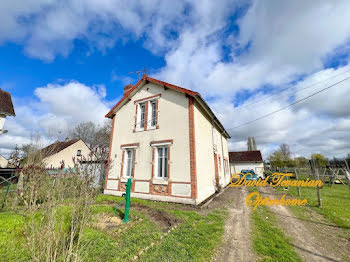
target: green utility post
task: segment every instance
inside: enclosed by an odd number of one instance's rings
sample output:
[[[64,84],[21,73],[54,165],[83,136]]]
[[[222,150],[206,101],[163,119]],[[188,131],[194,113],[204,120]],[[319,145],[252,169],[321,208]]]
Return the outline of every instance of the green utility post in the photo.
[[[129,216],[130,202],[130,194],[131,190],[132,182],[131,178],[129,178],[126,184],[126,194],[125,198],[126,200],[124,216],[123,223],[128,223],[130,220]]]

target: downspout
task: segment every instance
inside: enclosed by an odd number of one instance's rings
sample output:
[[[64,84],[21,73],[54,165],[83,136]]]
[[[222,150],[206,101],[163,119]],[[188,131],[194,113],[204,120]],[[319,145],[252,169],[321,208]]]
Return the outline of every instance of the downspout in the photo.
[[[223,166],[222,164],[224,176],[224,187],[226,183],[226,178],[225,167],[224,156],[223,143],[222,134],[224,133],[221,133],[221,142],[222,154],[222,158]]]

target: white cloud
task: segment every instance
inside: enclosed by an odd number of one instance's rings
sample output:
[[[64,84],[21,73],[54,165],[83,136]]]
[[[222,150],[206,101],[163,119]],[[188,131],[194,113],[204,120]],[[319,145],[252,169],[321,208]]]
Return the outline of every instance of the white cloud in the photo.
[[[14,104],[16,111],[16,117],[10,117],[6,119],[5,128],[9,130],[8,134],[0,136],[0,148],[2,148],[2,154],[8,154],[15,148],[16,144],[19,146],[30,142],[30,136],[36,133],[40,133],[42,137],[43,143],[48,143],[65,137],[69,128],[73,127],[80,122],[91,121],[97,124],[103,124],[105,115],[111,107],[112,103],[105,100],[106,91],[104,86],[94,86],[90,87],[75,81],[64,84],[48,84],[47,86],[36,88],[34,92],[36,99],[31,101],[14,98]]]

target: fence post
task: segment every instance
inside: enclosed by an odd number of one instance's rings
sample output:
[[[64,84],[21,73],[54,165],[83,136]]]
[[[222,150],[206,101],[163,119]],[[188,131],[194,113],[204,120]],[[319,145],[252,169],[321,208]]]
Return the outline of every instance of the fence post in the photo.
[[[298,181],[298,173],[296,168],[294,169],[295,171],[296,180]],[[300,186],[297,187],[298,193],[299,198],[301,195]]]

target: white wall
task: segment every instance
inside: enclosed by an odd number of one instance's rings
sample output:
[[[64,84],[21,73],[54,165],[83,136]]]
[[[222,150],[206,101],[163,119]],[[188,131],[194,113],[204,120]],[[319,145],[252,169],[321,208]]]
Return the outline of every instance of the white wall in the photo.
[[[72,168],[74,167],[73,158],[77,159],[77,150],[81,150],[81,154],[87,158],[90,152],[90,150],[82,140],[80,140],[75,143],[59,152],[55,154],[43,159],[46,168],[60,168],[61,164],[60,164],[63,159],[65,163],[65,167],[67,168],[71,167]]]
[[[196,102],[194,109],[195,140],[196,154],[197,180],[197,202],[199,203],[207,198],[215,192],[216,188],[215,174],[214,155],[213,146],[212,125],[209,119],[205,117]]]
[[[232,176],[233,174],[241,172],[241,170],[246,169],[254,170],[255,173],[260,177],[264,178],[264,173],[263,175],[264,167],[264,166],[262,162],[242,162],[240,163],[230,163],[231,169]]]
[[[149,142],[154,141],[173,139],[173,143],[170,148],[170,179],[174,182],[190,182],[189,133],[188,108],[188,100],[184,94],[170,89],[166,90],[162,87],[149,82],[143,86],[131,99],[128,103],[123,106],[116,114],[115,119],[111,152],[111,167],[108,178],[119,178],[121,169],[122,157],[122,149],[119,147],[123,144],[139,143],[139,147],[136,150],[135,179],[147,180],[151,179],[152,165],[152,148]],[[159,129],[150,130],[137,132],[133,132],[135,122],[136,106],[133,101],[155,95],[160,94],[158,108],[158,119]]]
[[[200,203],[214,193],[216,189],[215,172],[213,138],[213,125],[211,120],[200,106],[196,102],[194,111],[195,119],[195,130],[196,152],[197,180],[198,192],[197,203]],[[216,149],[218,165],[219,178],[219,182],[222,187],[226,186],[230,181],[229,169],[225,174],[222,153],[228,161],[228,149],[227,140],[218,130],[215,125],[216,144],[217,143]],[[221,164],[219,166],[219,161],[218,156],[220,155]]]
[[[0,168],[4,168],[7,167],[8,161],[6,158],[1,155],[0,156]]]

